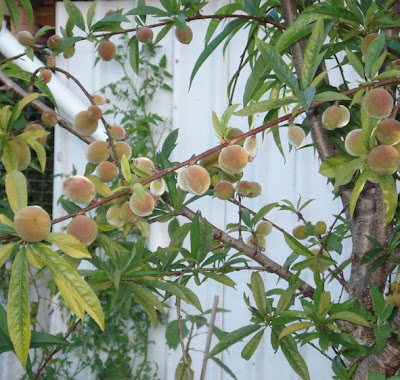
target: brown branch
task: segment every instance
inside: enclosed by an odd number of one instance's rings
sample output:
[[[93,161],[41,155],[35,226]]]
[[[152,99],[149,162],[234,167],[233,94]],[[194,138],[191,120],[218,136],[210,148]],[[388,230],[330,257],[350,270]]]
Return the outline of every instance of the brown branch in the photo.
[[[294,116],[289,114],[262,125],[226,142],[220,144],[171,167],[158,172],[141,182],[144,185],[148,184],[153,181],[175,171],[180,168],[197,163],[201,159],[213,153],[222,149],[229,144],[233,144],[246,138],[257,134],[273,126],[288,120]],[[53,220],[52,224],[58,223],[91,210],[129,193],[131,189],[127,188],[107,197],[96,200],[86,207],[78,211],[62,217]],[[400,84],[400,78],[392,78],[379,81],[369,85],[363,85],[353,89],[342,92],[342,94],[349,96],[364,88],[370,89],[385,86],[391,84]],[[0,82],[4,84],[7,88],[22,99],[28,93],[19,86],[0,70]],[[82,136],[76,132],[71,123],[59,115],[57,115],[57,120],[59,125],[77,137],[85,143],[89,144],[95,139]],[[47,111],[54,111],[38,100],[34,100],[31,104],[37,109],[42,112]],[[328,102],[313,102],[310,108],[316,108]],[[296,115],[297,116],[305,112],[304,108],[300,108]]]
[[[183,338],[181,322],[181,302],[180,297],[177,296],[176,299],[177,322],[177,326],[179,339],[182,351],[182,360],[189,380],[193,379],[192,378],[190,371],[190,366],[187,357],[186,350]],[[181,274],[179,281],[180,282],[182,278]]]
[[[244,254],[264,267],[266,271],[276,274],[280,277],[288,281],[293,278],[293,274],[288,270],[261,253],[259,249],[250,247],[242,241],[234,238],[212,224],[214,238],[225,244],[229,244],[238,251]],[[308,284],[301,280],[300,290],[308,297],[312,297],[315,289]],[[179,214],[191,220],[195,217],[195,213],[187,207],[183,207],[179,212]],[[167,194],[164,198],[168,202],[170,202],[169,196]],[[203,219],[200,215],[199,220]]]
[[[42,372],[49,363],[54,356],[61,350],[62,346],[57,346],[59,347],[54,348],[52,352],[47,356],[44,362],[38,369],[33,379],[33,380],[37,380]],[[75,331],[80,322],[79,318],[75,323],[75,324],[70,327],[67,332],[62,339],[67,340],[73,331]]]
[[[200,380],[204,380],[206,372],[208,357],[207,358],[210,349],[213,332],[213,328],[214,328],[219,298],[217,295],[215,295],[211,314],[206,343],[204,354]]]

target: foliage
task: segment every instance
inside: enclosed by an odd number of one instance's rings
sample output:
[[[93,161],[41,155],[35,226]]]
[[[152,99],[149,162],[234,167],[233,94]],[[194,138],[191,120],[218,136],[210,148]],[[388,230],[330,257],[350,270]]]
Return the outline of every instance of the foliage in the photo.
[[[5,100],[0,112],[0,152],[6,173],[4,180],[8,208],[0,217],[0,263],[11,266],[7,299],[7,326],[2,322],[1,331],[27,371],[27,376],[33,376],[29,349],[35,341],[31,326],[29,279],[47,272],[53,294],[60,293],[70,312],[82,321],[87,313],[92,319],[85,325],[96,340],[106,327],[104,309],[128,314],[140,306],[155,326],[172,296],[177,300],[177,319],[167,326],[167,343],[172,348],[182,345],[182,359],[177,366],[175,378],[193,378],[190,352],[194,330],[207,326],[220,339],[203,360],[211,358],[233,377],[229,369],[214,356],[246,338],[241,357],[249,361],[262,340],[266,329],[271,329],[271,347],[282,352],[291,368],[304,380],[311,376],[298,347],[309,344],[331,360],[335,379],[392,378],[400,367],[398,317],[400,286],[397,276],[399,235],[397,182],[400,163],[400,127],[397,121],[400,47],[398,34],[399,18],[394,0],[379,3],[369,0],[308,3],[239,0],[221,7],[215,15],[204,15],[205,0],[162,0],[156,8],[140,0],[134,9],[113,11],[95,22],[96,2],[85,16],[71,0],[63,0],[69,19],[61,31],[62,37],[52,56],[73,54],[74,45],[86,40],[97,45],[115,35],[124,35],[120,42],[129,52],[129,69],[125,57],[115,56],[126,76],[108,87],[112,94],[123,100],[129,99],[132,73],[146,72],[129,110],[122,112],[122,121],[132,137],[132,147],[113,136],[110,125],[95,105],[95,100],[72,75],[55,66],[51,70],[65,74],[79,86],[92,105],[71,123],[60,116],[50,113],[39,99],[52,96],[44,82],[35,77],[43,68],[31,74],[21,71],[10,59],[2,64],[0,80],[21,97],[17,102]],[[146,105],[163,85],[164,79],[170,77],[163,57],[156,66],[140,59],[143,54],[154,55],[155,45],[140,49],[136,35],[127,35],[143,25],[160,28],[154,43],[160,42],[173,27],[190,42],[192,22],[209,19],[204,48],[194,65],[190,83],[218,46],[225,50],[237,33],[247,33],[247,41],[238,68],[228,86],[229,106],[221,116],[209,110],[220,144],[181,163],[170,162],[177,143],[177,129],[169,133],[160,148],[148,132],[165,124],[157,115],[147,112]],[[38,140],[50,133],[45,130],[21,131],[30,120],[25,111],[28,104],[41,110],[43,125],[54,125],[55,121],[87,143],[100,118],[105,129],[116,175],[107,183],[94,174],[97,164],[89,163],[83,176],[70,177],[77,187],[65,191],[60,201],[68,215],[53,220],[53,224],[93,210],[98,233],[94,241],[86,245],[72,233],[43,233],[33,222],[20,219],[20,211],[29,206],[24,171],[29,164],[44,172],[47,153]],[[244,165],[256,158],[255,135],[270,130],[279,149],[283,152],[281,138],[287,122],[291,131],[295,121],[311,139],[321,161],[320,171],[344,206],[329,228],[307,221],[301,212],[310,202],[279,200],[254,211],[245,206],[246,199],[261,195],[259,183],[241,180]],[[251,314],[250,323],[225,335],[205,319],[201,301],[187,285],[191,279],[198,285],[212,280],[234,288],[231,272],[251,269],[250,293],[243,296]],[[238,206],[238,218],[223,231],[189,208],[194,200],[214,195],[209,189],[221,180],[236,183],[235,198],[229,201]],[[264,248],[269,228],[279,230],[292,253],[281,266],[265,255]],[[170,244],[152,251],[145,244],[151,222],[167,222]],[[266,216],[272,209],[295,214],[303,224],[289,232]],[[232,102],[243,67],[250,67],[240,107]],[[334,60],[343,82],[337,87],[330,84],[325,63]],[[259,271],[274,273],[286,281],[281,287],[266,287]],[[36,39],[49,29],[45,27],[29,39],[20,38],[28,58],[34,55]],[[249,131],[245,133],[230,126],[231,116],[248,116]],[[8,79],[16,77],[29,83],[29,93],[22,92]],[[5,1],[15,26],[20,20],[13,1]],[[334,296],[329,289],[330,282],[338,284],[349,297]],[[181,317],[181,301],[201,312]],[[352,238],[352,257],[343,256],[343,240]],[[107,41],[110,51],[98,53],[107,62],[115,55],[113,44]],[[352,88],[344,68],[357,76],[359,83]],[[125,345],[118,354],[127,348],[144,355],[147,348]],[[96,355],[84,364],[101,371]],[[306,269],[313,272],[313,284],[302,280]],[[264,115],[264,125],[254,126],[254,114]],[[380,120],[391,118],[392,130],[384,130]],[[78,270],[82,259],[91,263],[94,269]],[[27,0],[22,5],[31,20],[33,14]],[[118,375],[131,368],[120,363]],[[84,205],[73,203],[75,191]],[[23,229],[31,222],[33,237]],[[121,114],[119,108],[111,108],[111,115]],[[358,141],[349,133],[359,129]],[[150,366],[140,367],[152,377]],[[111,302],[102,308],[103,295]],[[128,201],[127,216],[121,211]],[[260,267],[251,267],[250,261],[256,261]],[[148,24],[149,15],[158,23]],[[134,19],[135,28],[125,27]],[[266,233],[258,226],[265,221]],[[36,153],[31,163],[30,148]],[[190,220],[185,224],[178,215]],[[47,361],[37,374],[46,369]],[[77,321],[70,333],[77,329]]]

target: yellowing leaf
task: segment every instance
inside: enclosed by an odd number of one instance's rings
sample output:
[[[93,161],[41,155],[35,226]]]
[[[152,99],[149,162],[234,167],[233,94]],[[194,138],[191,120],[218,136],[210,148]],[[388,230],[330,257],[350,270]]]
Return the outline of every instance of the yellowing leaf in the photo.
[[[77,259],[86,258],[91,258],[90,254],[84,245],[78,239],[71,235],[64,233],[49,233],[45,240],[55,245],[62,251],[68,255],[72,257]]]
[[[7,197],[11,208],[14,214],[22,208],[27,207],[27,185],[25,176],[21,172],[14,170],[7,174],[5,180],[5,185]]]

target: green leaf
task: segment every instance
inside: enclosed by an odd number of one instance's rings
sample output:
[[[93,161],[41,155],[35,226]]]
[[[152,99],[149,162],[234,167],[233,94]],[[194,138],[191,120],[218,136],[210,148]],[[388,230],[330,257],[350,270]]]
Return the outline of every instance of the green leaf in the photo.
[[[234,373],[219,359],[215,357],[211,357],[210,359],[212,360],[228,374],[232,379],[237,380],[238,380]]]
[[[128,44],[129,48],[129,62],[131,67],[133,71],[137,74],[139,73],[139,50],[138,41],[135,34],[130,40]]]
[[[337,92],[331,91],[327,91],[325,92],[319,93],[315,95],[313,101],[316,102],[324,102],[340,100],[346,101],[350,101],[352,99],[347,96],[343,94]]]
[[[391,175],[386,175],[384,176],[378,176],[379,184],[382,190],[383,196],[383,200],[386,206],[386,224],[389,224],[393,219],[395,215],[398,201],[398,196],[396,187],[396,183],[394,179]]]
[[[57,254],[51,250],[48,246],[37,242],[34,246],[35,246],[36,251],[42,259],[46,266],[48,266],[52,273],[61,294],[74,312],[80,317],[82,313],[76,313],[80,310],[85,310],[94,320],[103,331],[104,329],[104,317],[100,302],[91,287],[79,276],[78,272]]]
[[[211,20],[207,29],[207,31],[205,35],[205,44],[206,46],[214,33],[216,29],[222,20],[223,19],[216,18]],[[241,4],[237,4],[233,3],[235,4],[229,4],[225,5],[218,9],[215,13],[216,15],[221,14],[231,14],[236,11],[238,10],[242,10],[242,8]]]
[[[282,331],[279,336],[279,339],[283,339],[282,338],[295,332],[301,330],[314,326],[314,323],[310,322],[297,322],[285,327]]]
[[[155,39],[154,43],[157,44],[165,37],[173,26],[175,24],[171,23],[166,25],[160,30],[160,31],[157,35],[156,39]]]
[[[243,105],[246,105],[253,97],[256,91],[265,80],[266,76],[270,73],[271,69],[268,65],[265,65],[265,62],[262,56],[259,56],[256,61],[247,80],[243,97]]]
[[[130,283],[129,286],[132,290],[137,298],[139,302],[143,307],[145,311],[152,323],[156,326],[157,324],[157,314],[155,308],[161,313],[165,315],[165,312],[162,304],[154,294],[149,290],[141,286],[134,284]]]
[[[312,28],[308,26],[310,24],[321,17],[320,15],[316,14],[305,14],[301,13],[294,23],[289,26],[280,37],[276,44],[276,48],[278,51],[282,51],[292,44],[298,40],[311,32]]]
[[[373,304],[374,310],[379,319],[385,310],[386,303],[384,298],[383,295],[374,284],[371,284],[370,291]]]
[[[374,78],[383,65],[386,59],[388,52],[386,51],[384,51],[379,57],[372,65],[370,72],[370,77],[373,78]]]
[[[355,313],[346,311],[342,311],[344,312],[338,312],[330,315],[330,316],[327,321],[336,320],[343,320],[356,324],[367,327],[370,327],[370,325],[367,320],[366,320],[361,316]]]
[[[23,109],[30,103],[41,96],[47,96],[44,94],[40,94],[36,92],[33,92],[25,96],[18,102],[16,106],[13,110],[10,120],[10,123],[12,123],[19,118]]]
[[[69,23],[71,24],[70,28],[71,32],[74,25],[75,25],[83,31],[85,31],[85,22],[82,14],[78,7],[71,1],[69,0],[63,0],[65,8],[69,16],[70,16],[68,22]]]
[[[363,66],[361,62],[355,54],[346,46],[345,48],[346,52],[346,56],[348,59],[351,65],[360,77],[364,79],[364,70]]]
[[[361,169],[364,167],[365,163],[365,158],[356,158],[352,160],[343,164],[338,172],[335,178],[335,182],[334,191],[337,192],[339,188],[339,186],[344,185],[350,182],[352,179],[356,171]]]
[[[251,340],[246,344],[241,353],[242,358],[246,360],[249,360],[252,356],[261,342],[264,332],[264,330],[261,330],[251,338]]]
[[[37,155],[40,166],[42,173],[45,171],[46,163],[46,153],[44,147],[38,141],[34,140],[26,140],[27,144],[31,146],[35,151]]]
[[[68,255],[74,258],[78,259],[87,258],[91,258],[90,254],[84,245],[78,239],[71,235],[64,233],[49,233],[45,239],[47,241],[55,245],[62,251]]]
[[[152,6],[140,5],[133,9],[132,9],[125,14],[128,15],[136,15],[140,16],[153,15],[161,17],[168,16],[169,16],[169,13],[164,11],[161,9]]]
[[[19,9],[15,0],[5,0],[6,5],[11,18],[11,20],[16,30],[19,30],[20,18],[20,13]]]
[[[19,245],[19,242],[12,242],[5,244],[0,247],[0,267],[2,267],[2,266],[10,255],[14,252]]]
[[[304,380],[310,380],[309,373],[307,366],[303,358],[298,351],[297,344],[292,336],[285,336],[280,341],[280,346],[283,353],[286,359],[295,372]]]
[[[235,288],[236,283],[229,277],[223,274],[219,274],[210,272],[211,273],[204,273],[204,276],[208,278],[210,278],[222,284],[230,287]]]
[[[367,180],[368,180],[369,170],[367,169],[368,170],[364,170],[357,180],[352,191],[350,200],[349,205],[350,216],[352,219],[355,209],[359,196],[361,193],[364,187]]]
[[[270,66],[275,73],[278,78],[284,83],[288,85],[292,90],[299,90],[297,80],[291,69],[287,65],[276,49],[270,45],[263,41],[257,38],[255,39],[257,47],[261,53],[265,61],[266,65]]]
[[[251,226],[254,226],[266,216],[271,210],[279,205],[278,201],[273,203],[271,203],[264,206],[258,211],[251,221]]]
[[[306,111],[308,111],[314,98],[315,92],[316,91],[315,87],[310,86],[304,91],[296,91],[296,95],[300,104],[303,106]]]
[[[267,305],[266,300],[264,283],[261,276],[259,272],[253,272],[251,276],[251,288],[253,296],[254,299],[258,310],[259,310],[261,314],[265,314],[267,311]]]
[[[87,26],[88,24],[89,30],[91,28],[95,12],[95,11],[97,4],[97,0],[93,1],[87,13],[87,18],[86,16],[87,22]]]
[[[52,345],[68,345],[69,343],[65,340],[57,336],[52,335],[44,332],[36,331],[32,331],[31,337],[30,348],[41,348],[46,347]]]
[[[122,155],[121,162],[120,160],[121,171],[124,178],[126,180],[131,184],[134,183],[134,179],[131,172],[129,162],[126,156],[127,155]]]
[[[337,356],[333,359],[332,364],[332,370],[337,377],[342,380],[351,380],[351,379],[346,369],[342,363],[340,357],[341,356]]]
[[[247,20],[240,19],[236,19],[228,23],[220,34],[211,41],[204,49],[197,60],[192,71],[190,79],[190,87],[196,74],[203,63],[225,38],[232,32],[237,28],[241,27]]]
[[[21,3],[25,11],[27,16],[28,16],[29,24],[31,26],[33,25],[34,17],[33,9],[32,8],[31,1],[29,0],[20,0]]]
[[[377,372],[371,371],[373,370],[368,370],[368,380],[386,380],[386,376]]]
[[[308,39],[303,58],[302,71],[301,77],[302,81],[302,88],[305,89],[309,87],[314,77],[320,63],[323,57],[319,54],[321,50],[325,37],[324,28],[324,22],[322,17],[315,22],[310,38]]]
[[[5,180],[5,187],[8,201],[12,210],[14,214],[23,208],[27,206],[27,185],[25,176],[20,172],[16,170],[12,170],[14,171],[7,173]]]
[[[177,144],[177,140],[179,131],[180,130],[176,129],[172,131],[171,131],[167,137],[165,139],[163,143],[161,151],[164,156],[168,159],[172,152],[175,148]]]
[[[174,321],[169,322],[166,329],[165,336],[168,347],[174,349],[175,351],[180,342],[180,339],[178,331],[178,321],[176,320],[172,320]],[[181,328],[182,338],[185,339],[189,332],[189,331],[186,324],[186,320],[182,319],[181,320]]]
[[[296,253],[303,256],[312,258],[314,257],[313,253],[297,240],[290,235],[286,233],[284,233],[284,237],[286,242],[291,249]]]
[[[235,111],[235,115],[240,116],[249,116],[253,115],[257,113],[261,113],[269,111],[273,109],[279,108],[283,106],[291,104],[296,102],[298,98],[292,97],[287,97],[285,98],[272,98],[264,101],[251,103],[251,104],[236,112]]]
[[[210,352],[207,357],[209,358],[218,354],[231,346],[236,343],[260,329],[261,326],[257,325],[247,325],[231,332],[224,336],[214,348]]]
[[[16,354],[25,369],[26,367],[31,336],[30,323],[29,296],[28,267],[28,263],[25,249],[21,248],[17,254],[13,262],[9,288],[7,307],[7,318],[9,334]]]
[[[365,72],[367,77],[371,79],[371,70],[373,65],[378,59],[385,45],[385,36],[383,35],[378,35],[380,36],[376,38],[370,43],[365,59]]]

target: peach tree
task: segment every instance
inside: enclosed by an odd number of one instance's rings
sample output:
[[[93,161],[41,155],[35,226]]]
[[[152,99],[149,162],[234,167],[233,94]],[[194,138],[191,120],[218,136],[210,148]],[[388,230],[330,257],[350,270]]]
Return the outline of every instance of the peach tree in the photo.
[[[400,163],[400,133],[398,88],[400,72],[399,7],[398,1],[338,0],[318,2],[237,0],[221,7],[215,14],[207,14],[204,0],[162,0],[157,7],[140,0],[135,8],[110,11],[94,23],[95,1],[85,16],[72,1],[63,0],[69,18],[60,35],[50,36],[45,47],[36,43],[38,38],[52,28],[46,26],[33,35],[28,31],[20,31],[17,36],[29,58],[38,50],[49,49],[52,53],[41,68],[30,74],[15,67],[12,57],[1,62],[2,106],[0,113],[0,152],[5,173],[5,192],[9,201],[0,218],[0,264],[12,263],[7,306],[7,323],[0,326],[5,340],[24,366],[29,366],[28,349],[37,345],[38,333],[31,331],[29,300],[30,273],[48,273],[72,314],[82,321],[86,312],[102,329],[106,328],[100,299],[107,292],[122,301],[131,298],[140,304],[155,325],[158,313],[164,314],[164,301],[172,296],[201,310],[201,302],[187,284],[192,281],[199,285],[210,279],[232,286],[231,271],[252,270],[249,296],[245,300],[252,315],[249,324],[224,335],[205,357],[209,359],[246,338],[241,356],[247,361],[255,352],[266,329],[270,329],[273,350],[281,350],[294,371],[303,379],[310,379],[307,366],[298,349],[301,344],[312,344],[323,356],[328,353],[336,379],[393,379],[400,366],[399,313],[400,308],[398,197],[396,188]],[[170,133],[157,153],[145,148],[132,150],[133,142],[122,127],[110,125],[102,109],[108,101],[100,94],[89,94],[74,75],[58,67],[55,58],[62,53],[66,59],[75,53],[75,45],[85,40],[95,43],[100,60],[113,61],[117,49],[110,37],[128,33],[127,45],[132,71],[139,73],[139,45],[159,42],[170,32],[183,44],[190,44],[193,34],[189,24],[208,21],[204,48],[193,67],[191,81],[219,45],[234,43],[237,32],[248,33],[239,66],[228,87],[228,109],[220,116],[210,110],[210,117],[220,141],[213,147],[182,162],[171,162],[171,154],[176,147],[177,131]],[[316,149],[321,165],[319,171],[343,205],[329,229],[323,221],[312,224],[300,213],[305,205],[277,201],[254,211],[246,207],[246,198],[263,196],[261,186],[255,181],[242,181],[242,174],[257,156],[259,134],[270,131],[278,146],[283,132],[294,149]],[[51,220],[47,212],[37,205],[28,205],[25,170],[29,165],[44,171],[46,159],[45,140],[56,123],[88,144],[86,172],[69,176],[63,183],[65,216]],[[66,120],[38,99],[52,96],[47,87],[54,71],[76,82],[87,98],[87,108],[78,113],[73,120]],[[187,204],[203,196],[213,202],[214,196],[238,206],[238,218],[221,231]],[[266,237],[275,228],[281,233],[292,252],[283,265],[272,261],[265,250]],[[150,223],[167,222],[171,243],[152,252],[145,245]],[[288,232],[266,216],[273,208],[294,212],[303,222]],[[182,324],[178,311],[177,331],[183,352],[177,371],[178,378],[193,378],[190,356],[183,343]],[[250,68],[241,104],[232,104],[237,82],[246,67]],[[286,283],[280,288],[266,288],[260,270],[278,275]],[[326,63],[335,61],[343,82],[340,86],[331,85]],[[248,117],[249,130],[245,132],[230,125],[232,115]],[[82,277],[77,268],[81,260],[88,260],[96,269]],[[352,245],[350,258],[342,258],[342,241],[350,235]],[[18,30],[19,15],[11,0],[6,2],[14,25]],[[348,297],[333,297],[329,291],[329,282],[335,282]],[[25,111],[28,104],[41,113],[41,120],[31,120]],[[100,127],[106,131],[107,141],[94,141],[91,135]],[[51,232],[51,226],[66,220],[70,221],[65,232]],[[32,7],[28,1],[21,1],[28,17],[32,18]],[[313,283],[304,282],[302,273],[312,270]],[[256,113],[265,116],[263,125],[253,125]],[[310,134],[313,143],[303,148],[306,135]],[[349,73],[358,80],[350,89]],[[134,19],[136,27],[124,27]],[[182,225],[179,217],[189,219]]]

